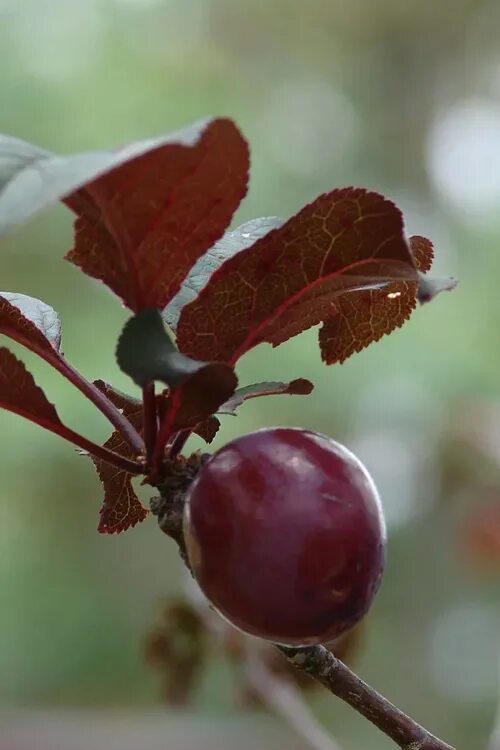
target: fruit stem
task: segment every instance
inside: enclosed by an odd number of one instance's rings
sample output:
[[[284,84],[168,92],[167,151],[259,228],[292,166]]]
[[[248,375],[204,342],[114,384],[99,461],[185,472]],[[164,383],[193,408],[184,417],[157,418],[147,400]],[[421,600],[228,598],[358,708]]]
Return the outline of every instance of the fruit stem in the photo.
[[[276,645],[278,649],[293,666],[307,673],[325,686],[328,690],[355,709],[387,735],[403,750],[455,750],[451,746],[435,737],[358,677],[342,662],[323,646],[298,648]]]

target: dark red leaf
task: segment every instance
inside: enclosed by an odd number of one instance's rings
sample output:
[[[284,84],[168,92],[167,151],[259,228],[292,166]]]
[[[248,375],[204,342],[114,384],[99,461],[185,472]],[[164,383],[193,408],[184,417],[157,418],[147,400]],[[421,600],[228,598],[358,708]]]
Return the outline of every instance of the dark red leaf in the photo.
[[[160,433],[159,445],[158,450],[162,449],[166,442],[172,435],[180,430],[197,428],[201,423],[205,423],[234,392],[237,385],[237,379],[232,367],[224,363],[209,363],[188,378],[179,386],[172,390],[171,394],[164,402],[162,409],[164,413]],[[215,423],[211,421],[211,426],[208,435],[214,429]],[[208,428],[201,427],[202,432]]]
[[[13,229],[57,201],[64,200],[76,213],[95,215],[97,210],[93,199],[85,188],[102,176],[129,162],[140,160],[144,155],[158,150],[165,146],[195,148],[201,131],[211,126],[205,121],[166,136],[133,143],[115,150],[105,150],[62,156],[51,153],[35,145],[10,136],[0,135],[0,236]],[[220,154],[220,161],[230,169],[234,166],[238,168],[237,160],[241,154],[232,152],[232,141],[228,138],[227,151]],[[213,172],[215,180],[221,174]]]
[[[361,291],[339,297],[336,303],[338,313],[325,322],[319,333],[320,345],[323,359],[327,364],[342,363],[353,354],[360,351],[370,344],[389,334],[406,322],[416,306],[419,282],[403,281],[395,281],[383,289],[377,290]],[[416,236],[410,238],[409,243],[418,269],[421,273],[430,269],[434,255],[432,243],[424,237]]]
[[[59,432],[64,428],[53,404],[49,402],[43,392],[36,384],[32,376],[21,361],[16,358],[6,347],[0,347],[0,407],[24,417],[48,429]]]
[[[162,145],[127,162],[91,182],[66,201],[79,215],[75,225],[75,246],[66,256],[86,273],[105,282],[134,312],[149,306],[163,308],[176,293],[192,265],[221,237],[247,189],[249,159],[247,145],[240,132],[231,120],[220,118],[181,132]]]
[[[93,458],[100,479],[104,487],[105,493],[104,501],[100,511],[100,519],[98,527],[98,532],[107,534],[120,533],[145,520],[149,511],[142,506],[132,486],[131,475],[100,460]],[[105,445],[109,447],[113,447],[108,441]]]
[[[214,416],[210,416],[210,417],[197,425],[194,431],[197,435],[201,437],[207,444],[211,443],[215,437],[220,427],[220,421]]]
[[[105,491],[105,497],[100,512],[99,532],[108,534],[119,533],[128,529],[143,521],[148,516],[149,511],[143,507],[134,490],[132,483],[132,475],[122,470],[116,468],[96,457],[92,458]],[[99,379],[95,384],[123,413],[140,433],[142,427],[142,402],[129,397]],[[135,458],[129,445],[116,430],[103,445],[122,456],[129,458]]]
[[[266,382],[258,383],[243,387],[235,391],[232,397],[219,408],[218,413],[234,415],[238,407],[246,400],[262,396],[286,394],[291,395],[309,395],[315,386],[309,381],[300,377],[288,383],[278,382]]]
[[[417,280],[414,260],[404,236],[402,215],[395,205],[378,194],[361,189],[347,188],[322,195],[279,228],[271,231],[249,248],[229,259],[213,275],[198,297],[182,310],[177,332],[179,348],[183,353],[203,359],[218,359],[234,363],[245,351],[265,340],[275,345],[311,326],[329,319],[336,313],[338,300],[360,289],[384,288],[391,282],[398,280]]]
[[[457,286],[457,282],[453,277],[435,278],[429,278],[422,275],[430,270],[434,256],[434,247],[432,242],[427,238],[420,236],[412,236],[410,239],[410,246],[416,261],[417,267],[420,273],[419,284],[417,296],[419,304],[424,304],[434,299],[437,295],[443,291],[452,291]]]
[[[428,238],[414,234],[409,240],[410,248],[413,254],[418,269],[421,273],[425,273],[429,271],[432,265],[434,258],[434,245]]]
[[[6,292],[0,292],[0,332],[21,343],[31,349],[48,351],[52,355],[59,353],[61,338],[61,328],[59,319],[54,309],[39,300],[22,294]]]
[[[212,442],[220,427],[220,422],[215,416],[211,416],[198,424],[194,430],[195,433],[208,443]],[[156,396],[157,406],[160,423],[164,420],[171,403],[170,398],[171,394],[168,388]]]
[[[223,237],[199,259],[189,272],[179,291],[162,313],[166,322],[175,332],[182,309],[196,298],[207,284],[213,273],[226,261],[244,249],[249,247],[272,230],[282,226],[285,220],[275,217],[264,217],[246,222],[235,229],[225,233]]]

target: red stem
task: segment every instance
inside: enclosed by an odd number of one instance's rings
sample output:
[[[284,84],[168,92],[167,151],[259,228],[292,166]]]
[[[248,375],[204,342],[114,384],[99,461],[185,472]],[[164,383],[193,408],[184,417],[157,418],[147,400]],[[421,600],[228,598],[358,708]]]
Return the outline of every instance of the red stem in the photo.
[[[169,452],[169,456],[173,458],[179,454],[183,449],[192,432],[192,429],[185,429],[179,431],[175,436],[171,444]]]
[[[136,455],[141,456],[144,452],[145,448],[143,439],[129,421],[111,401],[92,383],[88,381],[76,370],[64,360],[60,360],[56,359],[52,360],[47,358],[46,361],[51,364],[77,388],[103,413],[131,447]]]
[[[61,430],[50,428],[54,433],[73,443],[94,456],[128,473],[137,475],[144,473],[145,469],[144,465],[139,462],[128,459],[103,446],[96,444],[63,425]]]
[[[120,469],[132,474],[144,474],[144,464],[126,458],[103,446],[98,445],[59,422],[55,422],[24,411],[21,407],[16,408],[7,403],[1,403],[2,408],[23,417],[45,429],[59,436],[75,445],[85,451]]]
[[[150,465],[152,461],[158,432],[158,422],[157,405],[154,382],[151,382],[142,388],[143,398],[144,428],[144,439],[145,443],[147,464]]]
[[[16,331],[3,330],[2,333],[29,349],[53,367],[87,397],[111,423],[131,447],[136,455],[142,455],[145,449],[143,440],[130,422],[108,398],[92,383],[88,381],[76,370],[56,351],[51,351],[40,346],[26,338]]]
[[[163,459],[166,445],[170,437],[175,431],[175,421],[182,398],[182,390],[179,388],[174,390],[169,400],[168,410],[164,417],[160,426],[159,433],[156,442],[153,458],[153,465],[156,469],[160,469]]]

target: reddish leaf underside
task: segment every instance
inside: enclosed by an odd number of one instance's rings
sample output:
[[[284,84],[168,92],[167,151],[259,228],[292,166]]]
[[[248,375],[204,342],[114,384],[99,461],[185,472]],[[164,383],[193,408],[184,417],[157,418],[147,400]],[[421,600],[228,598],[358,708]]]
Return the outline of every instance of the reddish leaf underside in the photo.
[[[358,352],[404,324],[408,319],[415,308],[417,302],[418,282],[402,281],[395,281],[385,288],[380,290],[361,291],[339,297],[336,303],[337,309],[336,314],[324,323],[319,333],[320,346],[323,360],[328,364],[341,363],[353,354]],[[425,238],[417,236],[410,238],[409,242],[418,270],[424,272],[430,269],[433,258],[433,244]]]
[[[268,233],[253,245],[226,261],[213,275],[198,297],[182,310],[177,331],[179,349],[186,354],[202,359],[217,359],[234,363],[245,351],[263,341],[277,345],[288,338],[335,315],[341,298],[360,289],[385,285],[396,280],[417,280],[417,273],[414,260],[404,236],[402,215],[395,205],[378,194],[361,189],[345,188],[322,195],[279,228]]]
[[[59,432],[64,428],[53,404],[49,402],[42,390],[36,384],[31,374],[17,357],[4,347],[0,347],[0,407],[24,417],[48,429]]]
[[[131,528],[146,518],[150,512],[143,507],[136,494],[132,484],[132,475],[111,465],[96,457],[92,457],[95,466],[105,491],[105,497],[100,512],[98,532],[108,534],[119,533]],[[142,426],[142,403],[128,398],[127,396],[113,389],[102,381],[96,381],[95,385],[119,408],[140,433]],[[126,458],[135,458],[130,447],[116,430],[104,444],[104,446]]]
[[[163,308],[175,294],[195,261],[221,237],[247,189],[249,161],[248,148],[244,138],[231,120],[222,118],[206,122],[193,141],[191,130],[189,139],[179,138],[120,166],[87,185],[66,201],[79,215],[75,224],[75,245],[66,257],[89,275],[104,281],[134,312],[149,306]]]

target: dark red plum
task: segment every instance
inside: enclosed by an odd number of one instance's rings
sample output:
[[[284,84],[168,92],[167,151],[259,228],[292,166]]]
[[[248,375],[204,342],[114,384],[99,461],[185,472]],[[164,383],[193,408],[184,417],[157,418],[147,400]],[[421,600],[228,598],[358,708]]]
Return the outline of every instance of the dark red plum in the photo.
[[[258,431],[234,440],[214,454],[202,467],[187,494],[184,529],[189,558],[198,583],[213,606],[235,626],[250,634],[283,644],[307,645],[331,641],[350,628],[366,614],[381,581],[385,557],[385,525],[378,493],[369,474],[357,457],[346,448],[326,436],[302,429],[274,428]]]

